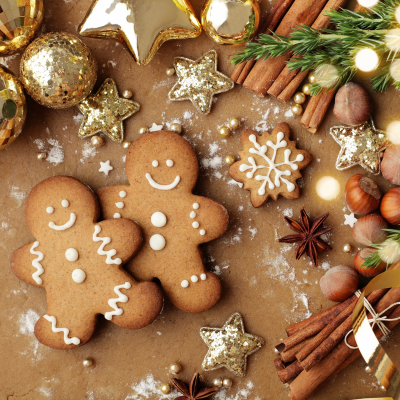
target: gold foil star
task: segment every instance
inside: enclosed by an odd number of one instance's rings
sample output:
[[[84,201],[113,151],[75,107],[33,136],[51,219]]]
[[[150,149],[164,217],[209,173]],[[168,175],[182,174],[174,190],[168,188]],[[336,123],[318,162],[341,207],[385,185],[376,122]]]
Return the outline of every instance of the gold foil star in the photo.
[[[381,154],[390,143],[385,132],[375,128],[373,119],[359,126],[335,126],[330,129],[330,133],[337,143],[342,147],[336,163],[337,170],[344,170],[356,165],[360,165],[372,174],[379,174],[381,166]]]
[[[209,348],[209,350],[203,362],[202,367],[205,371],[212,370],[225,367],[239,376],[244,377],[246,370],[247,356],[258,350],[264,343],[262,338],[249,334],[245,333],[244,329],[243,318],[239,313],[234,313],[228,320],[222,328],[210,328],[204,327],[200,329],[200,335]]]
[[[174,58],[174,66],[178,76],[179,80],[169,93],[169,99],[174,101],[189,100],[204,114],[208,114],[211,108],[213,95],[228,91],[234,87],[234,82],[228,77],[217,71],[217,54],[213,49],[196,61],[181,57]]]
[[[125,43],[140,66],[149,63],[163,43],[168,40],[175,39],[195,38],[200,35],[202,29],[189,0],[153,0],[149,1],[137,0],[95,0],[79,28],[79,33],[83,36],[99,38],[113,38]]]
[[[124,138],[123,121],[141,109],[139,103],[119,97],[116,84],[113,79],[109,78],[104,81],[97,94],[89,96],[80,103],[78,105],[79,110],[85,115],[79,131],[79,137],[84,138],[89,137],[97,133],[102,132],[116,142],[121,143]]]

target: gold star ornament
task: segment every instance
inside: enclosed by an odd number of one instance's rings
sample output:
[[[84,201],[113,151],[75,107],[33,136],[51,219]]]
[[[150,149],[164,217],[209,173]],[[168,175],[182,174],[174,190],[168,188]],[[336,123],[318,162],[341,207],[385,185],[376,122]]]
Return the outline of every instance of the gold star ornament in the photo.
[[[112,78],[107,78],[95,95],[91,95],[78,104],[78,108],[84,115],[83,121],[80,128],[79,133],[79,138],[86,138],[102,132],[115,142],[120,143],[123,141],[124,137],[123,121],[141,109],[139,103],[126,99],[120,98],[116,84]]]
[[[202,31],[201,25],[196,16],[192,6],[188,0],[153,0],[149,1],[139,0],[95,0],[79,28],[79,32],[82,36],[98,38],[113,38],[125,43],[139,65],[144,65],[149,63],[163,43],[168,40],[175,39],[196,38]]]
[[[381,154],[390,143],[385,132],[375,128],[373,119],[359,126],[335,126],[330,129],[330,133],[337,143],[342,147],[336,163],[337,170],[344,170],[357,165],[361,166],[369,172],[373,174],[379,174],[381,169]]]
[[[213,49],[196,61],[181,57],[174,58],[174,66],[179,80],[169,93],[169,99],[174,101],[191,100],[194,106],[200,111],[205,114],[209,113],[211,108],[213,96],[216,94],[228,91],[234,87],[234,82],[228,77],[217,71],[217,54]]]
[[[212,328],[204,327],[200,329],[200,335],[209,348],[209,350],[203,362],[202,367],[205,371],[214,370],[220,368],[225,367],[237,375],[241,377],[245,376],[247,359],[247,356],[260,349],[264,342],[262,338],[249,334],[245,333],[244,329],[243,318],[239,313],[234,313],[228,320],[222,328]]]

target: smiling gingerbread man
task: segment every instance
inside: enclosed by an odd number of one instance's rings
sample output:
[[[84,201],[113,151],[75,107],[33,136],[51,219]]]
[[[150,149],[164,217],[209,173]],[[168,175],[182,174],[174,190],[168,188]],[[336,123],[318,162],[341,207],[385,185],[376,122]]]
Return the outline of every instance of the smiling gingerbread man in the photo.
[[[162,293],[156,284],[149,282],[138,283],[120,267],[138,251],[142,241],[141,229],[132,221],[127,219],[109,220],[98,222],[100,211],[96,197],[90,189],[74,178],[60,176],[47,179],[39,184],[31,191],[26,204],[25,215],[28,226],[37,241],[24,246],[13,253],[11,267],[15,275],[27,283],[46,288],[48,312],[40,318],[35,326],[35,334],[39,341],[53,348],[62,349],[69,349],[85,344],[93,334],[98,314],[103,314],[106,319],[123,328],[136,329],[146,326],[156,318],[161,310],[163,303]]]
[[[174,305],[184,311],[196,313],[209,309],[219,300],[221,293],[221,284],[216,275],[206,271],[199,248],[200,244],[216,239],[226,231],[229,221],[227,210],[220,204],[210,199],[192,194],[198,175],[199,170],[197,158],[190,144],[179,135],[166,131],[160,131],[143,135],[130,146],[126,160],[126,170],[130,186],[125,185],[102,188],[97,192],[105,218],[129,218],[138,222],[143,231],[144,239],[143,246],[129,267],[135,277],[140,280],[150,281],[158,277],[166,294]]]

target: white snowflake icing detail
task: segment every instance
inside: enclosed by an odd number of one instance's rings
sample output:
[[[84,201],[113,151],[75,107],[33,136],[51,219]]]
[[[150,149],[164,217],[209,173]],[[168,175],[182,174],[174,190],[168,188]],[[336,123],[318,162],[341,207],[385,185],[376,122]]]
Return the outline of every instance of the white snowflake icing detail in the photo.
[[[278,149],[287,147],[287,143],[284,139],[284,135],[282,131],[277,134],[277,141],[275,145],[272,141],[267,141],[266,145],[260,146],[257,142],[256,135],[253,134],[249,136],[249,140],[254,144],[254,148],[250,148],[249,151],[252,154],[256,154],[263,158],[266,161],[267,165],[258,165],[253,157],[248,157],[248,162],[252,165],[242,164],[239,169],[242,172],[252,169],[246,175],[248,179],[253,178],[256,171],[260,169],[268,168],[268,172],[267,175],[256,175],[254,179],[258,181],[264,181],[258,191],[258,195],[265,195],[266,183],[271,191],[276,187],[280,187],[281,181],[286,184],[288,192],[291,192],[295,190],[295,185],[283,177],[286,176],[290,176],[291,172],[290,169],[281,170],[276,167],[278,167],[286,165],[295,171],[299,168],[296,162],[300,162],[304,160],[304,156],[299,153],[294,161],[290,161],[291,150],[287,148],[284,152],[284,162],[279,164],[275,164]],[[270,159],[266,154],[269,147],[273,149],[273,155]],[[273,182],[271,175],[272,171],[276,174]]]

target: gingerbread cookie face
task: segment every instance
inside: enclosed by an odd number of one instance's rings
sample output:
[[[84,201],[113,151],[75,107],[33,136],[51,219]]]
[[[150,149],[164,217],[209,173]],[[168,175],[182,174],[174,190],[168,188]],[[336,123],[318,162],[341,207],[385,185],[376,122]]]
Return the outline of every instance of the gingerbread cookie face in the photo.
[[[160,131],[143,135],[130,146],[126,161],[126,171],[130,184],[103,188],[97,192],[105,218],[128,218],[138,222],[143,231],[143,245],[137,255],[127,267],[137,279],[148,281],[158,277],[166,294],[175,306],[186,312],[201,312],[210,308],[219,300],[221,293],[221,284],[216,275],[206,271],[198,246],[222,235],[228,227],[229,219],[226,209],[220,204],[210,199],[191,194],[198,176],[199,169],[196,155],[188,142],[177,134],[166,131]]]
[[[38,184],[31,192],[27,200],[25,214],[28,226],[37,240],[13,252],[11,268],[18,277],[27,283],[46,288],[48,312],[39,319],[35,327],[35,335],[44,344],[57,349],[68,349],[85,344],[93,334],[98,314],[103,314],[106,319],[124,328],[135,329],[145,326],[153,321],[161,310],[163,302],[162,295],[158,287],[150,282],[138,283],[121,268],[138,250],[142,242],[141,230],[133,221],[122,219],[97,222],[100,212],[97,200],[92,191],[77,180],[69,177],[52,177]]]
[[[279,195],[288,199],[297,199],[300,195],[300,191],[296,181],[302,177],[300,170],[304,168],[312,161],[312,157],[310,153],[296,148],[296,141],[289,141],[290,133],[290,129],[287,123],[281,123],[273,130],[272,135],[265,131],[261,137],[256,132],[249,130],[243,130],[241,136],[241,142],[244,149],[239,153],[241,160],[235,163],[230,167],[229,172],[233,179],[244,184],[244,189],[251,191],[251,201],[254,207],[259,207],[268,201],[269,196],[276,201]]]

